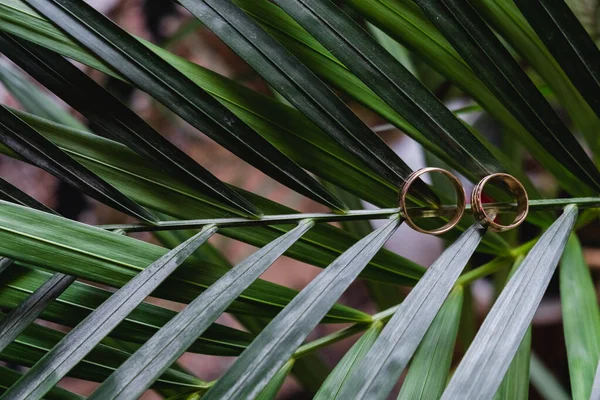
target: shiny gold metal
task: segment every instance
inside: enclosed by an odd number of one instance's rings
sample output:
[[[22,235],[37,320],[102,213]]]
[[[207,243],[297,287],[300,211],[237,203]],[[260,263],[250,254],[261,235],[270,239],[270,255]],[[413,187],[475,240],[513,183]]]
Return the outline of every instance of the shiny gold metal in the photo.
[[[444,169],[431,167],[427,167],[418,170],[409,175],[403,185],[400,194],[399,202],[405,220],[408,225],[418,232],[435,235],[440,235],[452,229],[460,220],[466,208],[466,195],[463,187],[458,178],[450,172]],[[432,230],[426,230],[416,225],[409,215],[406,203],[406,197],[412,183],[418,179],[422,175],[431,172],[440,173],[449,178],[456,191],[457,197],[457,203],[456,210],[452,219],[446,224],[439,228]]]
[[[473,189],[471,197],[471,206],[474,217],[484,226],[488,226],[489,229],[496,232],[503,232],[514,228],[520,225],[525,219],[528,213],[529,206],[528,195],[523,185],[515,178],[509,174],[501,173],[496,173],[487,176],[480,181]],[[509,225],[502,225],[495,222],[495,215],[489,216],[486,212],[483,205],[482,198],[483,190],[486,184],[493,180],[499,181],[506,184],[516,199],[517,207],[517,215],[514,221]]]

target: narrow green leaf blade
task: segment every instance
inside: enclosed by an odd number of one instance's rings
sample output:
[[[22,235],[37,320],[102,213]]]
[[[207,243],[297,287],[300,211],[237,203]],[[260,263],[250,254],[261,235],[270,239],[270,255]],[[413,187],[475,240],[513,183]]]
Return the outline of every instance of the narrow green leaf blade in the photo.
[[[530,377],[531,383],[544,399],[549,400],[570,400],[570,397],[552,373],[533,352],[530,355]]]
[[[4,106],[0,105],[0,140],[7,146],[39,167],[42,168],[68,183],[76,187],[85,193],[118,210],[150,222],[157,221],[156,217],[120,192],[105,181],[76,161],[44,137]]]
[[[236,213],[233,209],[220,205],[186,185],[176,177],[155,169],[134,152],[115,142],[89,133],[66,128],[25,113],[18,113],[20,117],[79,161],[141,204],[179,218],[188,219],[202,216],[219,218],[228,212]],[[322,267],[329,265],[333,260],[359,238],[328,224],[319,224],[290,249],[287,255],[299,260]],[[412,284],[422,275],[424,268],[383,248],[363,273],[365,278],[396,284]],[[261,248],[265,245],[290,229],[292,226],[255,227],[224,229],[219,233]],[[251,193],[236,188],[267,214],[289,214],[297,211]],[[508,249],[507,244],[503,246],[493,246],[503,253]],[[12,154],[1,146],[0,152]],[[145,266],[153,260],[146,260]],[[197,294],[185,302],[193,300]]]
[[[282,183],[304,195],[337,210],[345,210],[346,206],[338,200],[303,170],[202,89],[135,39],[85,3],[60,0],[27,0],[27,3],[41,13],[142,90],[150,94],[188,122],[240,157]]]
[[[227,308],[233,301],[314,224],[311,220],[305,220],[294,229],[264,247],[233,268],[171,320],[98,388],[89,399],[136,399],[197,339]]]
[[[414,0],[444,35],[473,70],[480,77],[521,123],[538,141],[549,152],[575,175],[593,188],[600,188],[600,173],[578,142],[517,62],[467,0],[443,0],[436,4],[423,0]]]
[[[597,46],[568,6],[563,0],[554,0],[550,1],[544,0],[513,0],[523,14],[572,82],[596,114],[600,117],[600,52]]]
[[[387,223],[358,242],[339,257],[294,298],[284,310],[278,314],[228,370],[205,395],[205,399],[245,399],[255,397],[285,363],[346,289],[355,279],[368,262],[385,243],[402,222],[397,215],[390,218]]]
[[[569,116],[568,120],[575,130],[583,136],[595,155],[600,154],[600,141],[596,133],[600,119],[588,104],[581,93],[571,81],[559,63],[540,38],[514,2],[501,0],[485,0],[472,3],[490,25],[523,59],[521,66],[525,60],[545,82],[551,90],[551,94]]]
[[[366,84],[390,106],[433,143],[445,150],[455,159],[460,160],[477,175],[484,175],[502,170],[501,166],[493,156],[450,111],[389,53],[371,38],[372,37],[329,0],[304,0],[298,1],[276,0],[274,1],[320,42],[352,72]]]
[[[5,390],[14,384],[22,375],[18,372],[9,368],[4,366],[0,366],[0,394]],[[50,390],[46,395],[46,399],[51,400],[83,400],[83,397],[72,392],[66,390],[59,387],[55,387]]]
[[[33,293],[25,299],[4,318],[0,323],[0,353],[29,325],[41,314],[46,307],[74,282],[76,278],[62,274],[56,274],[51,277]],[[0,178],[0,196],[13,202],[42,211],[56,214],[53,210],[38,202],[34,199]],[[13,260],[3,257],[0,261],[0,272],[13,263]]]
[[[18,204],[38,210],[54,214],[57,214],[54,210],[39,202],[33,198],[0,177],[0,200],[3,200]],[[0,257],[0,274],[10,266],[15,261],[9,258]]]
[[[0,179],[0,199],[42,211],[54,214],[57,214],[54,210],[39,202],[30,196],[20,190],[8,182],[1,178]]]
[[[2,257],[0,259],[0,274],[1,274],[15,261],[13,260],[8,258]]]
[[[117,288],[122,287],[147,266],[166,254],[167,249],[129,237],[114,234],[105,230],[0,201],[0,254],[16,259],[19,264],[32,265],[59,272],[77,276],[87,280]],[[229,268],[207,263],[193,255],[157,289],[153,296],[187,304],[227,272]],[[258,279],[231,306],[230,312],[265,317],[274,317],[298,292],[289,288]],[[327,315],[327,321],[334,323],[369,320],[369,315],[349,307],[336,304]],[[343,237],[343,231],[334,230],[335,234],[330,234],[328,229],[310,240],[315,240],[322,235],[332,235],[336,241]],[[283,229],[269,232],[262,238],[278,237],[287,231]],[[300,251],[309,251],[311,247],[300,246]],[[345,243],[352,242],[353,237],[347,237]],[[384,256],[383,263],[390,258]]]
[[[453,376],[442,397],[443,400],[461,399],[465,398],[490,399],[494,396],[526,332],[550,280],[566,244],[577,217],[577,208],[571,205],[566,208],[564,212],[544,234],[529,253],[502,292],[489,313],[475,338]]]
[[[401,302],[404,297],[400,292],[398,286],[392,284],[386,283],[367,281],[366,284],[371,298],[377,305],[380,310],[384,310],[392,307]],[[363,220],[359,221],[342,221],[340,224],[343,230],[354,234],[360,237],[365,237],[373,231],[373,227],[370,220]],[[337,196],[345,202],[352,209],[364,209],[363,204],[359,198],[331,184],[324,184]]]
[[[0,352],[7,346],[30,324],[35,320],[47,305],[55,299],[69,286],[75,281],[75,277],[62,274],[55,274],[30,296],[16,308],[11,311],[0,323]]]
[[[260,212],[245,199],[226,186],[208,171],[203,168],[185,153],[172,144],[101,86],[74,65],[55,53],[29,42],[5,33],[0,33],[0,51],[27,72],[34,78],[94,123],[96,128],[106,135],[113,137],[141,155],[155,161],[169,173],[182,176],[188,182],[200,190],[233,207],[242,210],[245,214],[256,215]]]
[[[0,352],[7,346],[28,326],[59,296],[72,284],[76,281],[76,277],[59,273],[57,273],[46,281],[40,286],[29,296],[25,299],[5,317],[0,324]]]
[[[65,333],[34,323],[25,329],[20,336],[0,354],[0,360],[13,364],[28,367],[32,367],[47,354],[65,337]],[[96,346],[69,372],[68,376],[96,382],[100,382],[105,379],[132,354],[127,351],[101,342]],[[176,388],[180,386],[196,389],[205,387],[206,383],[186,373],[170,368],[156,382],[153,387],[165,387]]]
[[[593,385],[595,372],[600,358],[600,311],[598,305],[595,287],[588,267],[584,259],[580,243],[575,235],[571,234],[560,263],[560,288],[563,323],[570,377],[572,394],[574,399],[585,399],[589,398]]]
[[[529,327],[523,339],[520,344],[516,353],[494,397],[494,400],[511,400],[515,399],[524,400],[528,400],[530,381],[530,367],[531,363],[530,359],[531,351],[531,327]],[[521,255],[513,265],[508,278],[510,280],[521,264],[523,258]]]
[[[74,282],[53,302],[48,305],[40,314],[40,318],[68,327],[75,327],[92,312],[112,295],[111,291],[80,282]],[[163,326],[176,315],[176,312],[149,303],[143,302],[135,309],[108,335],[113,338],[141,345],[149,339]],[[6,272],[0,281],[0,308],[10,310],[17,308],[21,303],[27,299],[47,281],[53,275],[40,269],[34,269],[18,263],[16,267]],[[249,333],[217,324],[214,324],[188,348],[189,352],[225,356],[235,356],[240,354],[243,350],[253,339],[253,335]],[[207,244],[205,243],[198,252]]]
[[[256,400],[272,400],[276,399],[277,395],[283,384],[286,378],[294,365],[294,360],[289,360],[277,373],[271,380],[260,394],[256,398]]]
[[[529,368],[530,370],[531,335],[531,329],[528,329],[498,389],[493,400],[512,400],[516,399],[523,400],[527,400],[529,395],[530,375]]]
[[[600,399],[600,364],[599,362],[596,372],[594,380],[593,388],[592,389],[592,393],[590,397],[590,400],[596,400]]]
[[[340,398],[385,399],[396,383],[450,292],[456,280],[480,242],[486,230],[476,222],[452,244],[443,253],[432,265],[405,299],[386,326],[369,352],[361,362],[340,392]]]
[[[194,250],[201,245],[216,232],[217,228],[213,226],[209,226],[204,230],[165,255],[146,268],[124,286],[93,312],[81,323],[67,334],[60,343],[29,370],[27,374],[5,393],[4,398],[17,399],[40,399],[51,388],[119,323],[139,304],[158,287],[161,282],[165,279],[192,254]]]
[[[61,107],[37,86],[31,82],[21,73],[6,62],[0,63],[0,80],[9,92],[16,98],[26,111],[33,113],[39,116],[67,126],[79,129],[85,129],[85,126],[74,117]]]
[[[340,186],[381,207],[389,207],[397,203],[397,188],[385,181],[359,161],[349,154],[327,135],[295,109],[250,89],[241,84],[175,55],[142,39],[138,38],[149,50],[154,52],[210,94],[284,153],[304,168]],[[30,41],[117,78],[124,79],[104,63],[72,40],[46,19],[19,0],[0,0],[0,29]]]
[[[410,168],[372,131],[310,70],[239,8],[229,0],[180,0],[178,1],[200,20],[238,54],[273,87],[292,104],[325,132],[356,157],[395,185],[400,185],[411,172]],[[436,198],[430,190],[420,181],[418,188],[431,199]]]
[[[383,323],[376,322],[369,328],[343,357],[328,377],[314,398],[314,400],[333,400],[337,398],[341,388],[359,363],[370,349],[383,329]]]
[[[461,312],[463,303],[463,287],[457,287],[449,295],[444,304],[437,314],[414,355],[397,400],[418,400],[439,399],[446,385],[450,368],[460,321]]]
[[[488,87],[473,71],[442,34],[434,26],[414,2],[403,0],[374,0],[366,2],[362,0],[347,0],[349,5],[372,23],[376,25],[411,50],[430,67],[434,69],[472,97],[482,107],[504,126],[506,135],[511,135],[526,147],[537,160],[558,179],[560,185],[574,195],[588,196],[592,191],[554,158],[521,124]],[[484,138],[479,139],[502,163],[512,175],[517,176],[520,166],[512,167],[498,156],[498,151]],[[431,151],[447,163],[449,158],[426,146]],[[526,180],[518,177],[525,185]],[[528,186],[527,192],[534,193]],[[509,2],[499,0],[503,5]],[[393,118],[387,117],[392,122]]]

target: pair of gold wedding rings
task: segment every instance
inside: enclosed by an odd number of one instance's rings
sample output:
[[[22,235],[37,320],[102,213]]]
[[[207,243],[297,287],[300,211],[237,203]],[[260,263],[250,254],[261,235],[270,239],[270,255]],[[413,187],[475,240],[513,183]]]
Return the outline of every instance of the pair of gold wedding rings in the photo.
[[[458,224],[464,213],[466,208],[466,195],[463,186],[457,177],[446,169],[429,167],[415,171],[411,174],[404,183],[401,190],[399,203],[406,223],[414,229],[420,232],[428,234],[439,235],[448,231]],[[498,232],[506,231],[514,228],[520,225],[525,219],[528,213],[529,207],[528,195],[523,185],[515,178],[509,174],[501,173],[495,173],[485,177],[474,187],[471,197],[471,209],[476,220],[482,225],[493,231]],[[412,218],[410,217],[406,202],[407,195],[411,186],[418,178],[424,174],[433,172],[442,174],[448,178],[456,191],[457,203],[456,210],[451,220],[446,224],[436,229],[430,230],[426,230],[416,225]],[[503,225],[495,221],[495,215],[491,216],[484,210],[483,193],[484,187],[491,181],[502,183],[508,188],[516,200],[517,207],[516,212],[517,214],[513,222],[508,225]]]

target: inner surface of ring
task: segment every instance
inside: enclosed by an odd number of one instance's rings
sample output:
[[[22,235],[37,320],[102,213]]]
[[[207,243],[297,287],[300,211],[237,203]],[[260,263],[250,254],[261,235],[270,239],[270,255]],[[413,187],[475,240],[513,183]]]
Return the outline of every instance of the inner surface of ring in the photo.
[[[405,204],[399,204],[405,210],[406,216],[406,222],[415,230],[425,233],[440,234],[452,228],[460,219],[464,211],[464,207],[466,204],[465,194],[461,184],[455,176],[446,170],[435,168],[426,168],[413,173],[408,179],[401,193],[401,203],[404,198]],[[411,190],[411,183],[426,176],[429,178],[431,183],[437,188],[442,189],[437,192],[451,194],[452,198],[446,199],[441,204],[438,209],[432,208],[424,211],[422,206],[411,200],[416,194]],[[441,217],[431,217],[434,213],[444,215]]]
[[[482,181],[481,186],[477,187],[479,199],[472,199],[473,207],[482,206],[479,212],[483,213],[486,221],[481,221],[489,224],[497,228],[506,228],[513,227],[519,224],[527,213],[527,194],[524,188],[516,179],[509,175],[499,174],[491,177],[487,180]],[[517,209],[511,212],[503,211],[501,214],[492,208],[486,207],[486,203],[505,202],[516,202],[517,204]],[[482,203],[477,205],[478,200]]]

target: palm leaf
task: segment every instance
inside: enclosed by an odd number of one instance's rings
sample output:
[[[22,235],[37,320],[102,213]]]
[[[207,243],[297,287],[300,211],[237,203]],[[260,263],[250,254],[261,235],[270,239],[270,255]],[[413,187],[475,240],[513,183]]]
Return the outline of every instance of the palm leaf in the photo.
[[[85,132],[73,130],[20,112],[20,117],[80,162],[121,190],[127,195],[146,206],[179,218],[194,218],[200,215],[218,218],[235,213],[235,211],[192,189],[176,177],[158,170],[129,149],[114,142]],[[357,240],[357,236],[342,231],[329,225],[319,224],[286,253],[292,257],[324,268],[348,247]],[[414,282],[425,270],[420,266],[386,250],[382,250],[372,261],[364,273],[365,277],[390,283]],[[220,233],[259,247],[268,243],[291,228],[287,226],[268,226],[270,227],[224,228]],[[296,211],[251,193],[239,191],[267,214],[290,214]],[[490,237],[490,252],[502,252],[508,249],[508,245],[495,237]],[[0,152],[7,153],[0,145]]]
[[[316,76],[296,58],[241,10],[228,0],[222,1],[203,0],[199,1],[180,0],[179,2],[198,18],[256,70],[266,81],[331,137],[367,165],[394,184],[399,185],[411,172],[410,168],[376,135]],[[431,199],[436,199],[432,192],[422,183],[414,188]]]
[[[460,321],[461,310],[463,305],[463,290],[460,286],[451,292],[431,324],[417,350],[411,362],[408,372],[398,396],[398,400],[437,399],[441,396],[447,382],[455,343]]]
[[[98,283],[118,288],[123,286],[147,266],[168,253],[166,249],[128,237],[117,235],[104,230],[0,201],[0,254],[7,254],[18,260],[17,264],[41,267],[54,271],[74,275]],[[185,303],[190,302],[227,272],[228,268],[206,263],[192,256],[171,276],[156,291],[155,295],[170,300]],[[291,289],[258,279],[231,307],[230,311],[264,317],[272,317],[298,293]],[[331,322],[361,321],[368,320],[369,316],[352,308],[336,305],[327,316],[327,320]]]
[[[3,32],[0,36],[0,48],[2,52],[47,87],[94,123],[101,132],[120,141],[141,155],[155,161],[170,173],[183,176],[186,181],[219,200],[250,215],[257,215],[258,211],[252,204],[230,189],[162,136],[113,96],[71,63],[52,52]]]
[[[497,390],[529,326],[530,322],[552,276],[577,217],[577,207],[568,205],[563,214],[543,235],[524,260],[518,270],[506,286],[486,318],[477,335],[453,376],[442,397],[445,400],[469,397],[481,399],[491,399]],[[495,354],[494,358],[489,358],[488,354]]]
[[[600,91],[600,53],[596,45],[588,34],[585,29],[566,3],[562,0],[556,1],[539,0],[527,1],[516,0],[515,2],[528,21],[574,85],[596,114],[600,117],[600,101],[597,96]]]
[[[76,281],[41,311],[39,318],[69,327],[75,327],[93,311],[109,298],[112,292],[82,282]],[[112,338],[117,339],[140,345],[144,343],[176,314],[175,312],[149,303],[143,302],[137,307],[108,335]],[[51,274],[41,270],[19,265],[3,275],[0,287],[1,294],[0,301],[0,307],[7,310],[16,309],[21,303],[29,298],[50,279]],[[218,324],[212,324],[209,329],[187,349],[191,352],[227,356],[234,356],[240,354],[253,338],[252,334]]]
[[[93,197],[111,206],[116,209],[150,222],[157,221],[156,217],[70,157],[4,106],[0,106],[0,116],[2,121],[0,125],[0,140],[7,146],[39,167],[44,169]]]
[[[0,352],[5,348],[30,324],[36,319],[43,310],[69,286],[75,281],[75,277],[62,274],[56,274],[51,277],[30,296],[3,319],[0,323]]]
[[[228,370],[206,394],[205,399],[225,398],[232,399],[249,398],[257,395],[284,364],[344,291],[354,280],[379,248],[383,246],[402,221],[395,215],[384,225],[358,242],[345,252],[316,278],[279,314],[269,324]]]
[[[321,387],[314,398],[314,400],[331,400],[336,399],[340,389],[344,384],[355,368],[372,346],[383,328],[383,324],[379,322],[371,325],[371,326],[342,358]]]
[[[595,189],[600,188],[600,173],[568,129],[507,50],[473,8],[467,0],[451,0],[443,1],[434,8],[432,3],[420,0],[415,0],[432,22],[437,26],[463,58],[496,95],[503,101],[505,105],[529,132],[550,152],[577,177]]]
[[[354,371],[340,391],[340,398],[367,398],[371,399],[386,398],[415,351],[451,290],[453,285],[481,240],[486,230],[476,223],[442,253],[403,302],[390,320],[373,346]]]
[[[0,360],[29,367],[34,365],[51,351],[53,347],[63,339],[66,334],[35,323],[27,327],[16,340],[0,353]],[[121,349],[103,343],[94,347],[85,358],[69,372],[69,376],[94,381],[101,381],[107,377],[132,354]],[[180,386],[187,388],[205,388],[206,383],[186,373],[171,368],[157,380],[155,387],[163,387],[176,388]],[[7,395],[3,398],[11,398]]]
[[[81,323],[67,334],[60,343],[29,370],[27,374],[8,390],[3,396],[16,399],[40,399],[72,368],[143,300],[149,295],[178,267],[218,229],[210,225],[198,234],[166,254],[139,273],[130,281],[93,312]]]
[[[332,208],[344,211],[346,207],[311,177],[207,93],[156,55],[150,52],[140,43],[91,7],[82,2],[47,1],[27,0],[28,4],[34,7],[104,61],[138,87],[150,94],[188,122],[240,157],[287,186],[307,196]]]
[[[85,126],[69,113],[54,102],[50,96],[40,90],[34,83],[30,81],[19,71],[11,66],[7,61],[0,63],[0,80],[5,88],[15,97],[25,110],[34,113],[39,116],[76,129],[85,129]]]
[[[314,224],[309,220],[301,223],[297,227],[258,251],[232,269],[200,296],[192,302],[148,341],[125,363],[98,388],[90,398],[94,399],[111,399],[119,397],[137,398],[188,348],[190,344],[210,326],[241,293],[253,282],[278,258]]]
[[[533,137],[478,76],[445,38],[428,19],[414,2],[403,0],[375,0],[367,2],[360,0],[348,0],[349,5],[396,40],[412,50],[430,67],[437,71],[475,99],[484,109],[504,126],[506,135],[510,135],[524,145],[541,164],[557,178],[561,186],[576,195],[588,195],[593,192],[577,179],[572,172],[556,161],[553,152],[549,152]],[[509,164],[502,160],[502,164],[515,176],[515,168],[509,168]],[[481,142],[486,144],[486,139],[480,137]],[[491,152],[495,147],[486,145]],[[443,156],[442,160],[447,161]]]
[[[560,291],[565,338],[569,367],[572,395],[574,399],[588,399],[592,390],[596,367],[600,358],[600,312],[598,306],[595,288],[588,267],[585,262],[578,239],[572,234],[567,244],[560,265]]]
[[[574,396],[585,398],[592,393],[600,351],[594,342],[600,321],[592,280],[575,237],[566,243],[571,232],[592,222],[599,204],[600,173],[593,163],[597,142],[593,134],[598,118],[578,91],[547,46],[551,38],[540,39],[513,2],[453,0],[383,0],[335,2],[331,0],[180,0],[203,24],[191,19],[173,38],[198,26],[208,27],[261,75],[272,91],[271,98],[129,34],[81,0],[0,0],[0,48],[29,74],[93,122],[100,136],[83,131],[80,123],[19,72],[0,63],[0,76],[26,109],[49,119],[1,107],[0,153],[42,167],[124,211],[156,212],[160,220],[91,226],[60,217],[0,179],[0,257],[0,336],[0,361],[31,369],[24,375],[9,373],[0,379],[0,398],[73,398],[69,392],[52,390],[66,376],[100,383],[92,398],[138,399],[150,388],[166,399],[276,398],[289,373],[316,398],[386,398],[411,362],[399,398],[527,398],[530,383],[551,399],[567,396],[531,352],[531,321],[565,246],[560,279],[568,360]],[[429,270],[382,248],[400,225],[405,211],[397,208],[398,187],[410,169],[364,123],[345,105],[345,99],[356,101],[418,141],[429,152],[424,163],[452,168],[471,181],[494,171],[506,171],[523,182],[532,198],[555,194],[560,189],[586,197],[530,201],[529,226],[501,236],[466,218],[444,237],[449,245]],[[336,211],[300,212],[217,180],[66,59],[81,62],[146,93],[238,156],[298,192]],[[282,254],[325,269],[300,292],[259,278]],[[497,288],[505,285],[506,267],[514,261],[515,271],[475,337],[473,300],[463,292],[474,281],[495,273]],[[211,383],[196,378],[176,361],[185,352],[237,357],[220,378]],[[214,247],[197,248],[218,230],[219,234],[259,247],[253,255],[233,267]],[[366,278],[370,295],[384,311],[371,315],[336,302],[358,277]],[[317,351],[356,334],[363,335],[331,373]],[[557,100],[591,146],[590,157],[548,103]],[[542,16],[546,29],[565,37],[557,42],[573,52],[587,40],[569,41],[567,32],[576,32]],[[417,208],[425,227],[447,218],[452,207]],[[430,187],[420,182],[420,195],[436,202],[451,193],[434,178]],[[303,343],[318,324],[352,322],[350,326]],[[469,349],[453,375],[449,371],[459,330],[461,346]],[[149,295],[186,306],[178,313],[143,301]],[[214,323],[226,311],[243,324],[247,332]],[[550,188],[546,172],[531,173],[529,153],[557,179]],[[166,248],[116,233],[152,233]],[[513,212],[515,203],[489,205],[495,213]],[[443,102],[464,99],[470,103],[451,112]],[[32,322],[36,317],[63,326],[69,333]],[[495,256],[481,267],[474,251]],[[387,218],[382,227],[373,232],[368,220]],[[519,67],[509,48],[533,68]],[[572,318],[581,311],[591,316],[582,324]],[[364,200],[384,209],[361,210]],[[502,129],[500,136],[486,128],[484,121]],[[407,297],[396,285],[414,285]],[[577,207],[591,208],[577,221]],[[460,274],[471,259],[475,268]],[[565,210],[556,221],[554,211]]]
[[[21,374],[15,371],[4,366],[0,366],[0,394],[5,390],[14,384],[21,376]],[[83,400],[84,398],[74,393],[68,391],[59,387],[52,388],[47,394],[46,397],[49,400]]]
[[[301,25],[358,77],[429,140],[442,148],[452,157],[463,162],[474,173],[482,176],[502,169],[499,163],[490,153],[448,109],[438,100],[407,70],[353,21],[331,2],[327,0],[304,0],[295,2],[275,0],[275,2]]]
[[[362,163],[350,155],[299,112],[294,109],[258,93],[209,70],[201,67],[138,38],[150,50],[154,52],[198,85],[208,92],[240,118],[300,165],[336,184],[380,206],[389,206],[396,203],[397,188],[379,177]],[[0,0],[0,29],[33,42],[113,76],[120,77],[100,60],[74,42],[41,16],[18,0]]]

